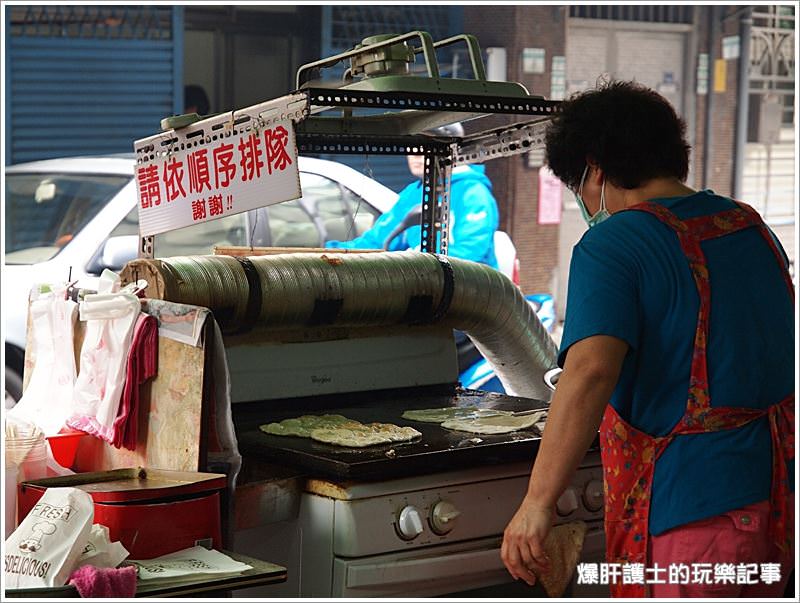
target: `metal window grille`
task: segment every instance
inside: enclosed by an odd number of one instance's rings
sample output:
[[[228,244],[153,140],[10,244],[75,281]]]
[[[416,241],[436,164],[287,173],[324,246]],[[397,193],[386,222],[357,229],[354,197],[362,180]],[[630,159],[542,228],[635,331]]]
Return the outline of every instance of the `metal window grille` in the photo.
[[[153,39],[167,40],[172,38],[172,7],[142,6],[69,6],[48,5],[44,6],[10,6],[10,23],[12,36],[56,37],[64,38]]]
[[[337,6],[333,5],[331,14],[330,50],[343,51],[351,48],[365,37],[382,33],[395,33],[399,34],[418,29],[426,30],[437,40],[451,35],[453,22],[451,7],[418,5],[412,6],[383,5],[369,6]]]
[[[579,6],[570,6],[569,16],[575,18],[599,19],[623,21],[634,21],[656,23],[671,23],[690,24],[693,20],[693,7],[681,5],[622,5],[614,6],[604,5],[600,6],[594,5],[583,5]]]
[[[326,24],[323,40],[323,54],[328,56],[350,49],[367,37],[379,34],[400,34],[415,30],[423,30],[429,32],[436,41],[460,32],[462,8],[445,6],[379,6],[338,6],[326,7],[328,13],[323,19]],[[456,47],[449,47],[437,53],[441,74],[446,77],[450,76],[450,67],[456,54],[462,52]],[[341,65],[338,69],[332,69],[330,73],[339,78],[344,69]],[[456,58],[456,64],[461,64],[468,63],[466,55]]]
[[[749,79],[751,93],[779,95],[784,106],[782,122],[790,126],[794,120],[795,59],[795,6],[756,6],[752,13],[753,26],[751,32]]]

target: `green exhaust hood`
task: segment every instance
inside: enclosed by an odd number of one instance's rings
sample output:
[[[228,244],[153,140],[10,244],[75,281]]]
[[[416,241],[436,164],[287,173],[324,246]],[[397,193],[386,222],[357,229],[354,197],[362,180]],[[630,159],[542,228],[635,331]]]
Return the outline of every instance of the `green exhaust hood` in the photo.
[[[402,35],[384,34],[366,38],[351,50],[301,66],[296,73],[296,89],[331,90],[346,91],[350,94],[367,93],[397,93],[438,98],[459,97],[517,99],[542,99],[530,95],[524,86],[517,82],[487,81],[483,60],[477,40],[473,35],[462,34],[436,42],[425,31],[414,31]],[[380,114],[353,115],[352,109],[344,108],[341,117],[320,116],[334,107],[312,102],[314,106],[309,117],[300,127],[300,131],[335,134],[346,132],[352,134],[390,133],[400,135],[416,134],[443,125],[459,121],[464,122],[487,114],[488,112],[408,109]],[[473,79],[441,77],[435,50],[459,42],[466,42]],[[350,62],[341,80],[335,82],[310,79],[313,72],[332,67],[346,60]],[[422,55],[425,67],[425,74],[412,74],[412,67],[418,54]]]
[[[437,42],[433,41],[429,33],[422,31],[414,31],[401,35],[385,34],[368,37],[349,51],[301,66],[296,73],[296,84],[298,89],[310,87],[330,87],[339,89],[364,91],[485,95],[503,97],[529,97],[528,91],[520,83],[512,82],[488,81],[477,40],[473,35],[462,34]],[[440,77],[439,68],[436,58],[436,50],[461,41],[466,42],[474,79]],[[346,59],[350,59],[350,67],[345,71],[342,81],[334,84],[309,82],[304,79],[311,70],[331,67]],[[425,76],[410,74],[417,54],[422,54],[427,72]],[[418,47],[411,46],[408,41],[416,38],[422,44]]]

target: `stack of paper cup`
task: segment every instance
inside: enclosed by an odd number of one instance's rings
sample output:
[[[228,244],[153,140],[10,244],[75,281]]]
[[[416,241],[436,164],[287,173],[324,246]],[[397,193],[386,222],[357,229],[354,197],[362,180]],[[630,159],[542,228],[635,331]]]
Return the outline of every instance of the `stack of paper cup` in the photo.
[[[17,511],[16,507],[17,495],[18,471],[17,466],[6,458],[5,467],[5,531],[4,538],[7,538],[15,529],[17,525],[16,516]]]
[[[16,513],[17,484],[24,481],[47,477],[47,445],[43,432],[33,424],[16,421],[7,421],[5,427],[5,472],[6,538],[13,531],[17,524]]]

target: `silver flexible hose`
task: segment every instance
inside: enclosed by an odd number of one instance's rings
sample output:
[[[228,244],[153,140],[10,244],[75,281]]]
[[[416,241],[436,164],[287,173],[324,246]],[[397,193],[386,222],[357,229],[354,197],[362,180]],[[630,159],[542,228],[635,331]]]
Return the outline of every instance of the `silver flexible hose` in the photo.
[[[454,327],[466,332],[483,356],[490,361],[508,394],[549,401],[553,392],[545,385],[544,374],[556,366],[557,350],[555,343],[520,290],[503,274],[483,264],[455,259],[448,259],[455,272],[454,296],[447,317]]]
[[[147,290],[148,296],[183,303],[206,306],[236,326],[251,312],[250,320],[261,328],[297,328],[315,325],[333,325],[345,327],[378,327],[402,324],[437,323],[464,331],[491,364],[509,394],[549,401],[552,392],[544,383],[544,373],[556,366],[557,349],[554,342],[520,291],[505,275],[483,264],[410,251],[398,252],[330,254],[308,253],[257,256],[240,259],[222,256],[198,256],[132,261],[122,271],[123,282],[144,278],[157,286]]]

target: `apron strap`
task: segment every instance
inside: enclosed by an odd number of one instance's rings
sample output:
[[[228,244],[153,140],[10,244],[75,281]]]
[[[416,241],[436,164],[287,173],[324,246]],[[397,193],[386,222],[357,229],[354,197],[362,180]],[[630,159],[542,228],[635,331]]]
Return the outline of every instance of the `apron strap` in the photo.
[[[676,233],[682,250],[687,259],[699,295],[699,305],[691,366],[690,383],[687,398],[687,407],[684,419],[691,421],[698,421],[703,412],[711,408],[709,385],[707,357],[711,297],[709,273],[705,256],[700,243],[702,239],[696,234],[697,228],[715,229],[712,222],[713,216],[704,216],[691,223],[681,220],[672,212],[665,207],[655,202],[646,202],[633,206],[629,209],[648,212],[653,215]]]
[[[791,543],[793,522],[790,515],[786,460],[794,457],[794,394],[765,409],[734,407],[711,407],[708,383],[707,352],[711,298],[709,271],[700,242],[756,226],[781,261],[781,255],[768,229],[755,211],[744,203],[724,212],[683,221],[665,207],[653,202],[644,202],[628,209],[648,212],[675,232],[694,279],[700,301],[695,335],[686,413],[669,435],[656,438],[634,428],[622,419],[610,404],[606,409],[600,429],[601,449],[604,470],[607,544],[608,561],[626,563],[646,561],[649,511],[655,462],[674,439],[681,434],[709,432],[736,428],[764,416],[769,416],[773,454],[770,533],[778,544],[784,548]],[[611,587],[614,596],[645,597],[645,585],[626,585],[617,583]],[[785,262],[779,261],[787,277]],[[786,282],[794,295],[789,278]]]

